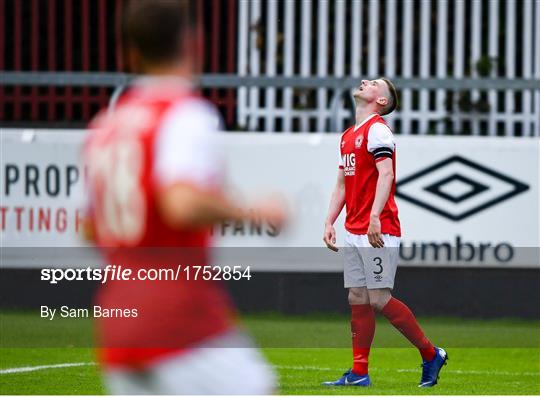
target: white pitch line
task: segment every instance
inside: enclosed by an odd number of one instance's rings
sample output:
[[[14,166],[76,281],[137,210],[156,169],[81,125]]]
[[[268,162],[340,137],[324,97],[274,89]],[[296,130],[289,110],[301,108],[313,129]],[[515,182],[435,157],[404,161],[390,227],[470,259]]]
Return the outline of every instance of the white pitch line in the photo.
[[[67,363],[26,367],[9,368],[0,370],[0,375],[6,374],[32,372],[36,371],[59,368],[67,368],[72,367],[96,365],[94,362],[81,362],[77,363]],[[444,370],[445,373],[461,374],[482,375],[515,376],[540,376],[540,373],[536,372],[518,372],[496,371],[466,370]],[[335,368],[312,366],[298,366],[276,365],[275,368],[280,369],[297,370],[320,371],[339,371]],[[375,369],[374,372],[390,372],[394,371],[402,373],[407,372],[416,372],[420,373],[420,371],[415,369]]]
[[[540,377],[540,372],[518,372],[496,371],[467,370],[451,370],[443,369],[443,373],[448,373],[470,375],[489,375],[512,376],[536,376]],[[339,372],[339,369],[335,368],[324,367],[310,366],[296,366],[278,365],[274,368],[280,369],[297,370],[320,371],[328,371]],[[391,372],[395,371],[401,373],[408,372],[415,373],[419,373],[422,371],[419,369],[374,369],[374,372]]]
[[[312,366],[298,366],[278,365],[274,365],[274,368],[280,369],[293,370],[301,370],[332,371],[338,371],[339,373],[339,370],[335,368],[324,367]]]
[[[471,370],[442,370],[446,373],[461,374],[484,375],[489,375],[512,376],[523,376],[521,375],[530,376],[540,376],[540,372],[519,372],[497,371],[498,370],[493,371]],[[407,369],[397,369],[396,372],[420,372],[419,370]]]
[[[20,373],[31,372],[49,369],[62,368],[76,367],[81,366],[95,365],[95,362],[80,362],[78,363],[66,363],[46,365],[23,367],[12,368],[4,369],[0,370],[0,375],[7,374]]]

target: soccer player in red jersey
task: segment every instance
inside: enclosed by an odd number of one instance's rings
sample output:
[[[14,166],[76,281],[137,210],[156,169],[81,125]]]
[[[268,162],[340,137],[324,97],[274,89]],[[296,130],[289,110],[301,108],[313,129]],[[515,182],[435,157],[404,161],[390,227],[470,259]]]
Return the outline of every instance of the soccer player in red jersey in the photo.
[[[382,313],[419,351],[423,361],[423,370],[419,387],[435,386],[441,368],[447,360],[446,352],[440,348],[434,347],[424,334],[411,310],[402,302],[391,296],[397,266],[401,233],[397,207],[394,197],[395,188],[396,146],[392,132],[382,117],[397,108],[397,92],[391,81],[382,78],[369,81],[365,80],[353,91],[356,107],[356,124],[345,131],[341,138],[338,177],[330,202],[323,239],[329,249],[337,251],[334,223],[345,205],[346,206],[344,284],[348,291],[348,298],[352,314],[351,326],[353,350],[353,366],[339,380],[323,383],[329,386],[369,386],[371,382],[368,373],[368,358],[375,331],[375,312]]]
[[[167,265],[208,265],[211,225],[222,220],[247,220],[254,216],[278,226],[284,221],[284,211],[270,200],[254,206],[255,212],[240,207],[226,198],[222,190],[224,165],[220,150],[219,117],[215,108],[195,93],[193,82],[197,67],[196,41],[186,2],[179,0],[134,0],[127,6],[123,21],[132,71],[145,75],[134,83],[111,114],[99,114],[92,123],[83,154],[88,173],[88,214],[86,229],[97,247],[101,248],[107,261],[134,271],[160,268]],[[274,374],[260,354],[236,325],[234,308],[221,284],[187,276],[182,270],[177,278],[162,280],[111,280],[101,285],[95,304],[116,314],[96,318],[99,357],[105,373],[105,383],[110,392],[117,394],[268,394],[274,391]]]

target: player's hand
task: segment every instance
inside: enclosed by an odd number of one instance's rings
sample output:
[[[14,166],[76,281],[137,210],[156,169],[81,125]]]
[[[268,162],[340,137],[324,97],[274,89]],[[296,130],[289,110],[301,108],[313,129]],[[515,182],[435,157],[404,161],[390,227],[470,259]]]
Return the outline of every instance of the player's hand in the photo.
[[[335,228],[331,225],[325,225],[325,229],[324,233],[323,240],[328,248],[336,252],[339,250],[335,244],[336,244],[336,235]]]
[[[375,248],[380,248],[384,247],[384,243],[382,239],[381,229],[381,225],[379,217],[371,216],[367,234],[368,234],[368,240],[371,245]]]
[[[82,223],[82,236],[85,241],[91,243],[95,242],[95,230],[94,225],[92,221],[89,217],[84,217]]]
[[[260,201],[256,204],[254,214],[256,218],[260,217],[278,229],[283,228],[287,220],[287,216],[286,205],[285,200],[280,196],[276,195],[272,195],[267,198]]]

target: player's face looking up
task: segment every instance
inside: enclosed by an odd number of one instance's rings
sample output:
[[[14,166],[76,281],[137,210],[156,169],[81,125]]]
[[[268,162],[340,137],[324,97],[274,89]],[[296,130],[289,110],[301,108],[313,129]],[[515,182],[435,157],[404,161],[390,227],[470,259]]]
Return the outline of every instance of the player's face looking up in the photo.
[[[353,95],[355,98],[359,99],[364,102],[368,103],[375,102],[383,107],[388,103],[390,95],[388,88],[385,82],[381,78],[376,80],[362,80],[359,86],[354,90]]]
[[[362,80],[359,86],[353,90],[353,96],[357,104],[364,106],[369,104],[373,104],[379,114],[384,115],[392,112],[396,108],[397,95],[395,89],[390,81],[385,79],[377,79],[375,80]]]

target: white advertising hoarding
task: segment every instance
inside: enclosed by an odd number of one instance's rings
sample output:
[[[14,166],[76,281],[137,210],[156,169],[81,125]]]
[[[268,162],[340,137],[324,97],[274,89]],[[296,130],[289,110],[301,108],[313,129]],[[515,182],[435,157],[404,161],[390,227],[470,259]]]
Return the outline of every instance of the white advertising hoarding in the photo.
[[[531,138],[433,137],[397,136],[397,197],[403,236],[402,265],[427,266],[538,267],[538,250],[540,246],[539,175],[540,140]],[[240,201],[261,197],[268,193],[280,193],[286,198],[291,218],[286,230],[276,230],[272,225],[225,222],[213,228],[217,247],[270,247],[311,248],[322,247],[323,224],[337,173],[339,134],[270,135],[229,133],[224,136],[224,151],[227,159],[228,191]],[[84,173],[80,167],[80,148],[85,131],[17,130],[3,129],[2,135],[0,186],[2,193],[0,212],[2,247],[79,247],[85,245],[77,234],[82,215]],[[287,270],[302,271],[310,270],[337,271],[336,267],[323,265],[315,268],[307,262],[287,263]],[[339,245],[343,245],[343,214],[336,223]],[[3,266],[16,266],[3,256]],[[278,266],[270,270],[285,270]]]

